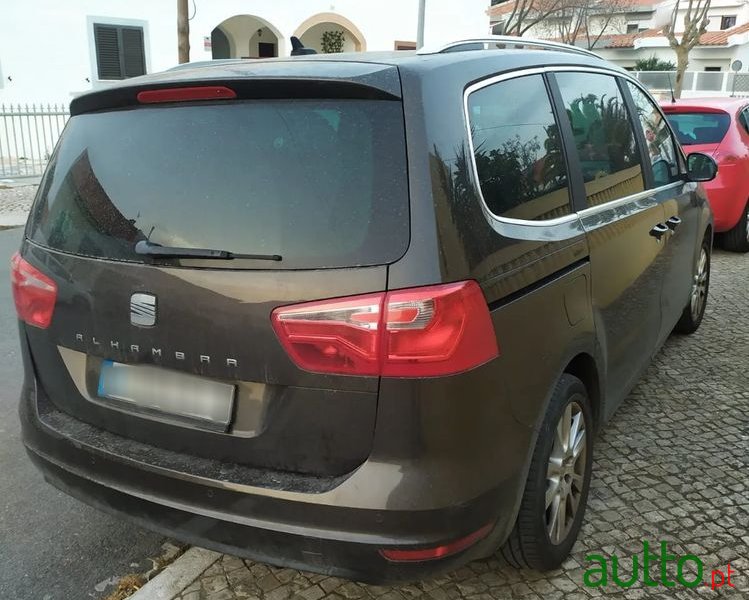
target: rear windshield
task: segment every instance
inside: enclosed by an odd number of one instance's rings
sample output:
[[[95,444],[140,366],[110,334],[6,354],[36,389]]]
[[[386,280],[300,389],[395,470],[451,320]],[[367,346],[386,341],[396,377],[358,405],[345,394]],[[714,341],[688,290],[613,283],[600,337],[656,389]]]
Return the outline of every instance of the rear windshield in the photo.
[[[668,119],[675,132],[678,139],[682,145],[713,144],[720,143],[727,132],[730,122],[730,116],[725,113],[689,113],[685,112],[667,114]]]
[[[407,179],[402,107],[399,102],[382,100],[254,100],[223,104],[150,107],[80,115],[71,118],[49,166],[28,229],[31,240],[57,250],[92,257],[142,262],[144,258],[133,251],[136,243],[144,239],[162,246],[224,250],[240,254],[281,255],[282,262],[239,261],[211,262],[211,266],[262,268],[314,268],[381,264],[397,260],[406,250],[409,235]]]

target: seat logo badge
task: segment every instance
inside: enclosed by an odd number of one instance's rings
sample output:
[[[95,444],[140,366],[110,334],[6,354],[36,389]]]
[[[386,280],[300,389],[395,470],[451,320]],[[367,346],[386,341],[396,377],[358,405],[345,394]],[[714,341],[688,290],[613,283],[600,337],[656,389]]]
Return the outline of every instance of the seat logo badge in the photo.
[[[155,296],[151,294],[141,293],[136,293],[131,296],[130,305],[130,320],[132,325],[148,327],[156,325],[156,316],[157,300]]]

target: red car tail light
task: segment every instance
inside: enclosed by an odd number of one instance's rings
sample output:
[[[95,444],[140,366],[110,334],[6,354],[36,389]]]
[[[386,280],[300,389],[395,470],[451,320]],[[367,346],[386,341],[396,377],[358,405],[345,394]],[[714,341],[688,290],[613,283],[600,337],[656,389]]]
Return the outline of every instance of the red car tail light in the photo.
[[[11,276],[12,290],[18,318],[30,325],[44,329],[50,325],[52,318],[57,296],[57,286],[55,282],[29,263],[17,253],[11,258]]]
[[[236,92],[228,87],[222,86],[194,86],[190,87],[169,88],[153,90],[145,90],[138,93],[137,98],[138,102],[145,104],[171,102],[196,101],[201,100],[211,100],[232,99],[236,98]]]
[[[493,527],[494,523],[490,523],[478,530],[464,537],[436,547],[417,549],[380,549],[379,554],[391,562],[416,562],[433,560],[449,556],[465,550],[487,536]]]
[[[357,375],[403,377],[431,377],[449,375],[469,370],[498,356],[498,348],[487,304],[479,286],[474,280],[456,283],[400,290],[280,307],[274,310],[271,317],[273,326],[282,344],[299,368],[315,372]]]

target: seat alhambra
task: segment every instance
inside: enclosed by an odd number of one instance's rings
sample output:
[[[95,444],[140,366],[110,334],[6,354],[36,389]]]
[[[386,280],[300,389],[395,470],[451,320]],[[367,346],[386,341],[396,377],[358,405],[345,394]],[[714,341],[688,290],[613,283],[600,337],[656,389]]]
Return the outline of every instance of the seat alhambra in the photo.
[[[420,578],[499,551],[514,565],[548,570],[562,563],[580,531],[590,484],[595,433],[613,414],[671,332],[693,333],[700,324],[707,299],[713,224],[700,182],[715,177],[715,164],[708,155],[684,155],[656,101],[626,73],[586,51],[545,42],[492,38],[414,52],[299,56],[263,61],[230,61],[136,78],[74,98],[66,127],[43,178],[11,273],[25,373],[20,412],[27,451],[48,481],[76,498],[181,540],[269,563],[381,582]]]

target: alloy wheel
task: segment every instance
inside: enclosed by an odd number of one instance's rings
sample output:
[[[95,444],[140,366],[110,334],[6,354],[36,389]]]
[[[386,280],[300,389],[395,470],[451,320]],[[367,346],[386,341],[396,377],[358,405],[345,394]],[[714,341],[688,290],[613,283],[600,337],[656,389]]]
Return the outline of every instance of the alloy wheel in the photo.
[[[584,487],[586,460],[586,424],[583,409],[578,403],[573,401],[567,405],[555,429],[554,439],[547,470],[547,483],[545,501],[545,520],[547,532],[552,543],[558,545],[564,541],[572,527],[579,509]]]
[[[693,320],[698,320],[704,309],[707,295],[709,270],[708,261],[708,257],[706,249],[702,247],[693,282],[691,298],[691,311]]]

